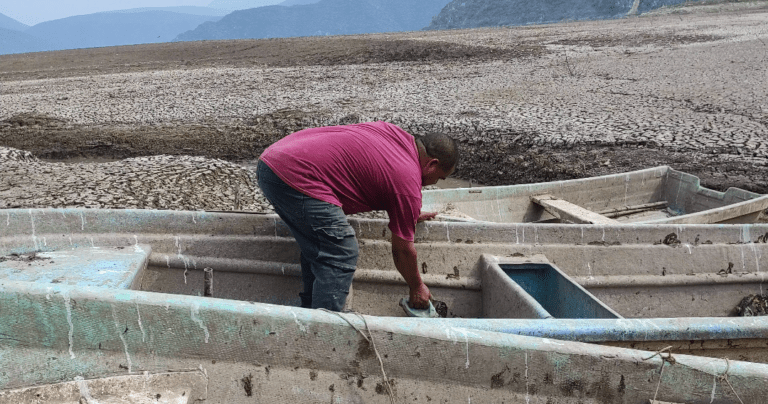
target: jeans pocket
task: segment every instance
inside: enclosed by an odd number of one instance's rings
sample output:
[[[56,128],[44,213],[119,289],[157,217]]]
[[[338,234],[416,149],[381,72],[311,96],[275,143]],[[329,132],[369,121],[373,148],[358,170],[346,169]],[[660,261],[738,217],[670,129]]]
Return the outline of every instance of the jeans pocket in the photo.
[[[307,219],[309,225],[313,231],[324,234],[326,236],[337,239],[341,239],[355,235],[354,230],[347,220],[346,216],[341,208],[332,204],[311,198],[304,199],[304,214]]]
[[[322,233],[329,237],[334,238],[338,240],[342,240],[348,237],[354,237],[355,235],[354,229],[349,225],[344,225],[342,226],[312,226],[314,231]]]
[[[316,245],[318,252],[316,257],[318,262],[340,268],[345,272],[354,271],[359,253],[359,247],[353,227],[349,224],[341,208],[325,202],[308,200],[305,205],[305,216],[316,238]]]

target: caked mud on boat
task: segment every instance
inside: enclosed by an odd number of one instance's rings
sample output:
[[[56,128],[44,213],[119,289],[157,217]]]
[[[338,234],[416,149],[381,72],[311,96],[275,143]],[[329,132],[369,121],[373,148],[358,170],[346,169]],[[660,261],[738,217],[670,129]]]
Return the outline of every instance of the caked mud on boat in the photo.
[[[301,402],[419,402],[436,401],[596,403],[679,402],[737,402],[759,402],[768,391],[768,317],[733,317],[733,309],[745,295],[763,293],[768,225],[585,225],[428,222],[418,225],[416,242],[422,276],[436,298],[448,304],[447,319],[406,319],[397,302],[408,290],[393,266],[386,221],[352,220],[362,251],[347,307],[351,312],[341,314],[296,308],[301,284],[297,245],[277,216],[256,214],[81,209],[0,210],[0,356],[5,366],[0,376],[0,402],[23,402],[31,396],[40,402],[73,402],[132,396],[168,397],[169,402],[241,403],[263,400]]]
[[[505,223],[546,222],[608,224],[631,223],[707,224],[718,223],[754,223],[763,211],[768,210],[768,195],[762,195],[737,188],[730,188],[724,192],[715,191],[701,186],[699,178],[690,174],[674,170],[666,165],[637,171],[580,179],[531,184],[485,187],[429,190],[423,192],[423,211],[439,212],[445,220],[468,221],[485,221]]]

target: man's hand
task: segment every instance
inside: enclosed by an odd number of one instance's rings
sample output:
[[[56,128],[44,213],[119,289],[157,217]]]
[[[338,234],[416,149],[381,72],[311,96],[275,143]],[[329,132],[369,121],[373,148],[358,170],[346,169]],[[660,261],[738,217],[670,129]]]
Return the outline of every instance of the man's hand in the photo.
[[[436,212],[421,212],[418,219],[417,218],[417,223],[421,223],[421,222],[434,219],[438,213]]]
[[[427,309],[429,306],[429,301],[433,298],[427,286],[423,282],[415,289],[410,289],[409,298],[409,307],[416,309]]]

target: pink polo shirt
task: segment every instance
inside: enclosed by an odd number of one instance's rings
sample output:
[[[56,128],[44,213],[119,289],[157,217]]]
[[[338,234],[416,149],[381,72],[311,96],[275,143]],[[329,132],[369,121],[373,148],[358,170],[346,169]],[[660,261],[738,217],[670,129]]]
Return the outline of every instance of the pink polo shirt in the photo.
[[[360,124],[306,129],[287,136],[267,148],[260,157],[284,182],[306,195],[341,207],[346,214],[351,214],[376,210],[386,210],[390,218],[389,229],[396,235],[408,241],[414,241],[415,226],[421,207],[421,171],[414,137],[397,126],[386,122],[371,122]]]

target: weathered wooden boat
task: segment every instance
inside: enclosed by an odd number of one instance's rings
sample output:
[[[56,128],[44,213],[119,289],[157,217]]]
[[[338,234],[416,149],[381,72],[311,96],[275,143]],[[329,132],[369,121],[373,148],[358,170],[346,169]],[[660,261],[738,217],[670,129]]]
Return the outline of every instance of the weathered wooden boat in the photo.
[[[504,223],[549,222],[610,224],[615,223],[645,223],[696,224],[729,223],[754,223],[768,207],[768,196],[734,188],[719,192],[701,186],[698,177],[663,166],[631,172],[582,179],[541,183],[486,187],[428,190],[423,192],[423,211],[439,212],[445,220],[468,221],[486,221]]]
[[[762,256],[768,251],[768,225],[585,225],[428,222],[418,225],[417,246],[423,277],[437,299],[447,302],[450,319],[406,319],[396,302],[407,290],[392,264],[386,221],[353,220],[362,250],[348,305],[355,313],[340,314],[296,308],[300,283],[297,245],[276,216],[255,214],[83,209],[41,210],[0,210],[0,402],[144,402],[164,402],[242,403],[257,401],[325,402],[370,402],[439,401],[600,403],[675,402],[760,402],[768,391],[768,317],[730,317],[731,311],[743,296],[763,292]],[[212,274],[212,298],[206,296],[205,273]]]

